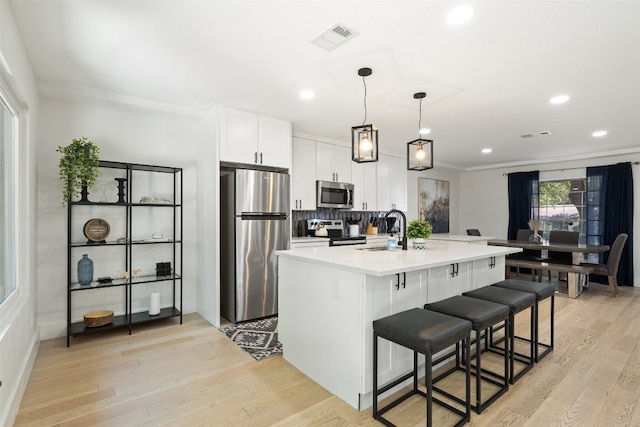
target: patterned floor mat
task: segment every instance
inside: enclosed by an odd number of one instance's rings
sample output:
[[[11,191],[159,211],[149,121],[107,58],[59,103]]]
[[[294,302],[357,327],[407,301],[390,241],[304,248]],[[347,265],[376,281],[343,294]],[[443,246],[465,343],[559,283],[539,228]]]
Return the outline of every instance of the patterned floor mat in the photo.
[[[220,330],[228,336],[233,342],[252,356],[256,360],[262,360],[274,355],[282,353],[282,345],[278,340],[277,326],[278,318],[276,316],[255,321],[240,323],[230,326],[220,328]]]

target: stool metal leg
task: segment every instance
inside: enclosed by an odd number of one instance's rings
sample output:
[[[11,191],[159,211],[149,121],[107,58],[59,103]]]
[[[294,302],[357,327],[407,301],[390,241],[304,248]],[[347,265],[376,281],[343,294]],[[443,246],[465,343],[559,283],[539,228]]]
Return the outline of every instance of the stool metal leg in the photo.
[[[425,355],[425,374],[426,396],[426,412],[427,426],[432,427],[432,410],[433,402],[432,394],[433,390],[432,383],[432,356],[430,352]]]
[[[537,318],[536,336],[535,361],[538,362],[553,350],[554,346],[554,311],[555,299],[553,294],[550,297],[550,343],[548,344],[539,342],[539,336],[538,338],[539,316],[538,306],[536,302],[536,320]],[[538,346],[541,346],[545,348],[540,354]]]
[[[373,401],[373,417],[378,420],[378,383],[378,374],[378,334],[374,331],[373,340]]]

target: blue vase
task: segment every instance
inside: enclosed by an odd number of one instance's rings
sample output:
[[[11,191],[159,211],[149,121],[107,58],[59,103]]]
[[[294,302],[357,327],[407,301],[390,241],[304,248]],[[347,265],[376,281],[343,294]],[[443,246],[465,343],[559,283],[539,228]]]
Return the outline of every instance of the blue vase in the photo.
[[[87,254],[83,254],[83,258],[78,261],[77,270],[78,282],[82,285],[89,285],[93,280],[93,261],[89,258]]]

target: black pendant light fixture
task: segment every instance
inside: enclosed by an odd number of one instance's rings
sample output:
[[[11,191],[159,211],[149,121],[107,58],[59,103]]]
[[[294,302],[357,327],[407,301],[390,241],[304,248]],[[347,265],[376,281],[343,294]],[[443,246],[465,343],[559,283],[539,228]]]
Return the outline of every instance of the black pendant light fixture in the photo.
[[[421,124],[421,111],[422,101],[426,96],[426,92],[418,92],[413,95],[414,99],[420,99],[420,111],[418,129],[419,138],[408,143],[407,148],[407,170],[421,171],[433,168],[433,140],[422,139],[420,136]]]
[[[378,130],[373,124],[365,124],[367,119],[366,90],[366,86],[365,77],[370,76],[373,71],[369,68],[362,68],[358,70],[358,75],[363,78],[364,92],[364,107],[365,113],[363,123],[361,126],[352,127],[352,160],[357,163],[378,162]]]

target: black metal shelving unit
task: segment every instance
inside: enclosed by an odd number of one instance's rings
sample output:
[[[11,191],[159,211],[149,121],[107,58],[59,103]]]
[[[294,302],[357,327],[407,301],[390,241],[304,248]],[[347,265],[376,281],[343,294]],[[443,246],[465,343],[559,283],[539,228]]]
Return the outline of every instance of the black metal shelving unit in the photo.
[[[67,233],[67,347],[71,337],[83,334],[99,332],[116,328],[127,328],[130,335],[134,325],[179,316],[181,325],[183,320],[182,315],[183,296],[182,279],[183,252],[182,247],[183,225],[183,177],[182,168],[107,161],[100,161],[99,168],[121,170],[124,186],[124,195],[119,195],[119,202],[93,202],[86,199],[77,201],[68,200]],[[171,248],[172,258],[172,273],[167,275],[145,275],[128,279],[114,278],[109,283],[98,283],[95,279],[90,285],[82,285],[72,281],[72,272],[75,266],[74,248],[99,248],[93,250],[99,252],[101,248],[118,247],[123,251],[122,264],[123,271],[133,272],[133,255],[135,251],[144,251],[147,245],[167,245]],[[126,239],[124,242],[108,241],[101,243],[72,241],[73,215],[82,215],[75,212],[80,206],[90,206],[123,211],[115,214],[124,217]],[[118,287],[123,289],[122,314],[115,316],[112,322],[106,325],[97,327],[86,327],[83,321],[72,322],[73,297],[78,292],[89,292],[101,289]],[[134,228],[133,219],[135,211],[140,208],[171,210],[173,236],[169,239],[160,241],[136,241],[132,239]],[[132,200],[137,172],[168,174],[173,175],[173,200],[169,203],[139,203]],[[172,306],[161,308],[160,314],[152,316],[146,311],[133,312],[133,297],[137,286],[144,284],[169,281],[172,285]]]

